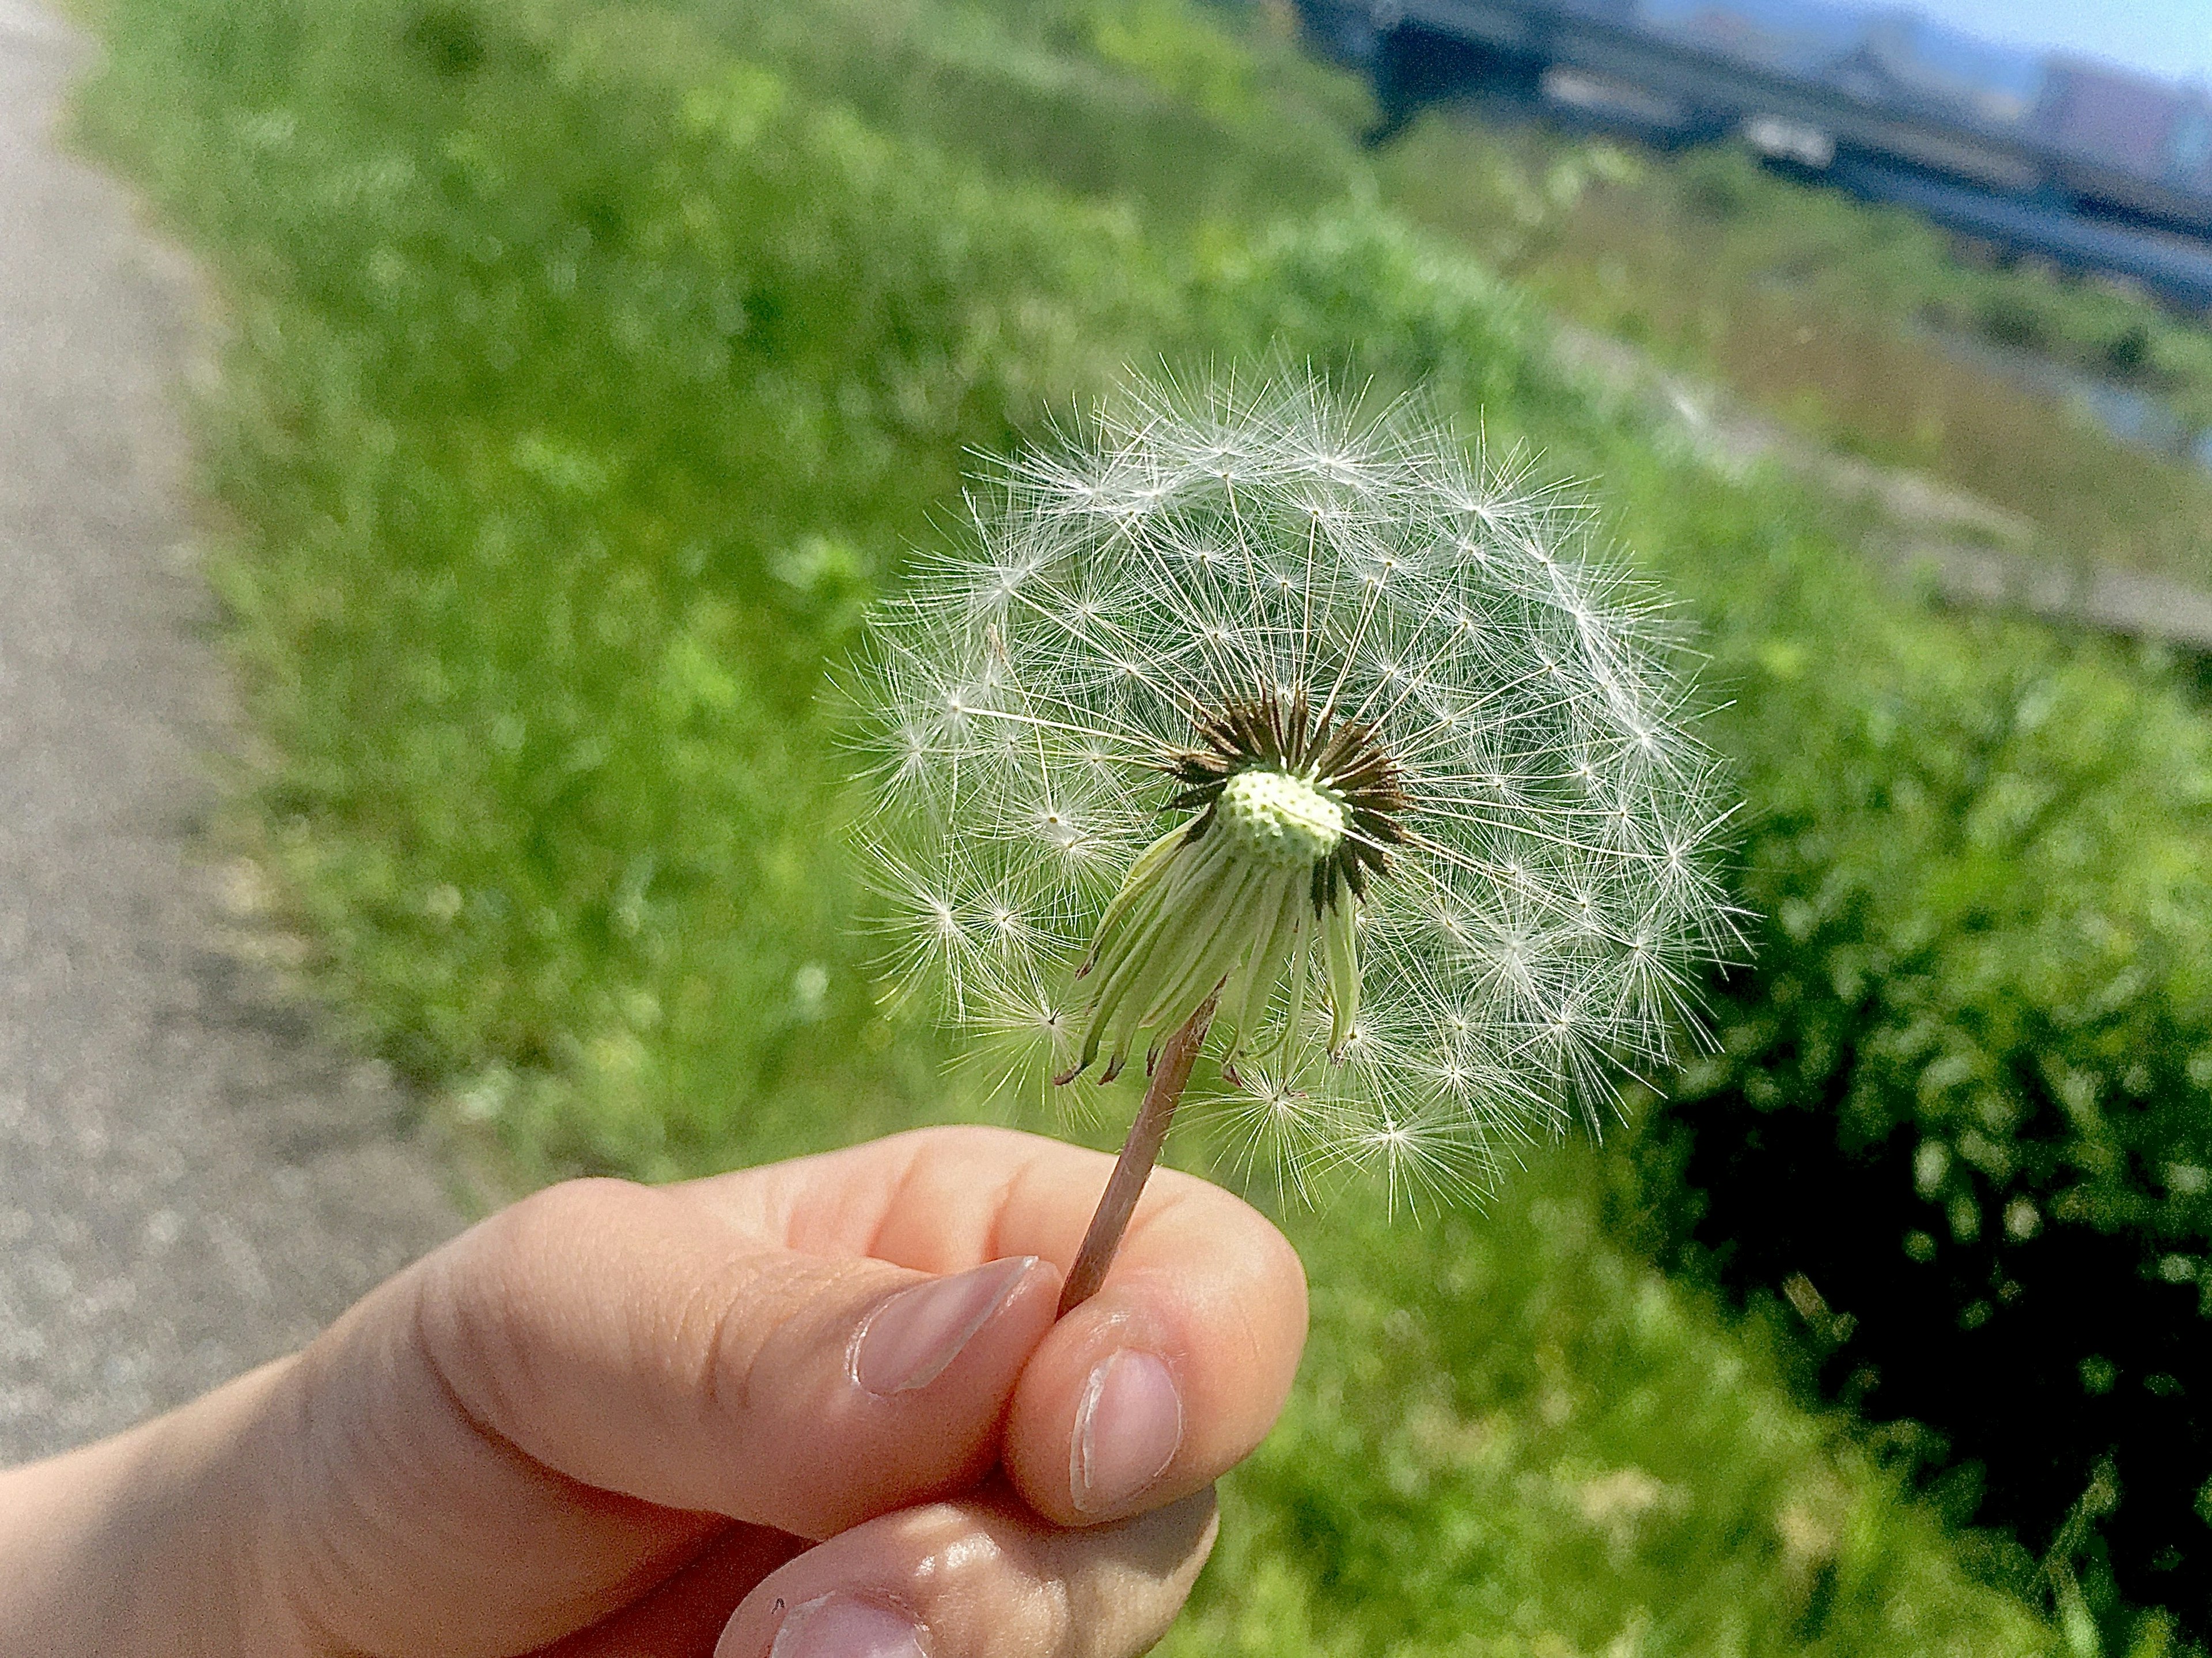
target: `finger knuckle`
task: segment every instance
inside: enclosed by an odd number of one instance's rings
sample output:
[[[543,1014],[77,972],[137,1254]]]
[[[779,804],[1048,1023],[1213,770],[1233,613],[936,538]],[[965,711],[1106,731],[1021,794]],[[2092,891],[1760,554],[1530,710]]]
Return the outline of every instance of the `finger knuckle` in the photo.
[[[416,1322],[421,1342],[441,1376],[474,1413],[496,1418],[508,1415],[530,1390],[535,1345],[529,1333],[540,1310],[533,1289],[549,1265],[588,1243],[624,1195],[641,1190],[624,1181],[597,1179],[567,1182],[532,1194],[485,1220],[428,1264],[418,1305]]]
[[[979,1658],[1064,1658],[1088,1653],[1091,1649],[1079,1643],[1066,1580],[1056,1572],[1042,1570],[1024,1548],[1011,1547],[988,1527],[969,1524],[954,1527],[916,1563],[915,1582],[939,1606],[960,1609],[981,1641],[974,1648]]]

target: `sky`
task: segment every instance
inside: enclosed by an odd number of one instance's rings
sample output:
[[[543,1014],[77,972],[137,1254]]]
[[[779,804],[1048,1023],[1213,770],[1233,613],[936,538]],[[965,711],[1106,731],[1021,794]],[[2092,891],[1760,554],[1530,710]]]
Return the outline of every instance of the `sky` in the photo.
[[[1908,0],[1911,9],[1991,40],[2039,50],[2057,48],[2112,60],[2166,78],[2212,81],[2212,0]]]

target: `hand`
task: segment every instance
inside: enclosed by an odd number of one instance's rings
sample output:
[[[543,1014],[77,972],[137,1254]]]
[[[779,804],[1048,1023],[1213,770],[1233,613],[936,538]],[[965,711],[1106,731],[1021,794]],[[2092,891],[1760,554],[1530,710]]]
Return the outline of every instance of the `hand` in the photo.
[[[571,1658],[1109,1658],[1148,1648],[1179,1610],[1214,1536],[1211,1482],[1255,1446],[1281,1408],[1305,1330],[1304,1281],[1288,1244],[1256,1212],[1197,1179],[1156,1173],[1102,1293],[1055,1323],[1057,1291],[1109,1166],[1101,1155],[1006,1131],[953,1128],[660,1189],[594,1181],[550,1188],[499,1214],[373,1292],[307,1350],[120,1438],[0,1477],[0,1653],[472,1657],[537,1652]]]

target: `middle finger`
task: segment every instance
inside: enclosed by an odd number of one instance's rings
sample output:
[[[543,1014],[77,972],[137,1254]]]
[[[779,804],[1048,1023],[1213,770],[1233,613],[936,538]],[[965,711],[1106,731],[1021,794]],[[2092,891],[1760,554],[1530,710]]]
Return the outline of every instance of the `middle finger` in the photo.
[[[714,1658],[1135,1658],[1159,1641],[1182,1607],[1213,1544],[1218,1520],[1211,1488],[1129,1521],[1073,1530],[1051,1526],[1006,1492],[906,1509],[866,1523],[811,1549],[764,1579],[744,1600],[725,1630]]]

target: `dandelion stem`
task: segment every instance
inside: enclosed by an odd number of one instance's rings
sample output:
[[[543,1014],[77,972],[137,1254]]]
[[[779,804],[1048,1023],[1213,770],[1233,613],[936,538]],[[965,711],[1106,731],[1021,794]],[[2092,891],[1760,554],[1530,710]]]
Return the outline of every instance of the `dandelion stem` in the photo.
[[[1133,1124],[1064,1287],[1058,1311],[1062,1317],[1094,1295],[1103,1282],[1143,1189],[1156,1163],[1214,1013],[1218,995],[1218,987],[1168,1041],[1152,1074],[1140,1108]]]

